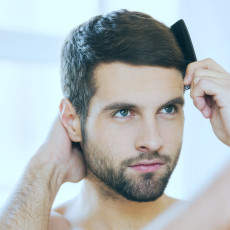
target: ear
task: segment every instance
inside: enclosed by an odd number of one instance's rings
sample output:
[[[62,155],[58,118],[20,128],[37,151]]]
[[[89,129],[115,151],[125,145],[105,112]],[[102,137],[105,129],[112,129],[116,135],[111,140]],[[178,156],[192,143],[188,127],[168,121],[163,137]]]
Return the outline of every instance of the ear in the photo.
[[[81,129],[81,124],[79,115],[78,114],[77,115],[74,107],[71,103],[67,98],[63,98],[61,102],[59,107],[61,120],[63,125],[65,128],[68,134],[70,139],[74,142],[81,142],[82,138]]]

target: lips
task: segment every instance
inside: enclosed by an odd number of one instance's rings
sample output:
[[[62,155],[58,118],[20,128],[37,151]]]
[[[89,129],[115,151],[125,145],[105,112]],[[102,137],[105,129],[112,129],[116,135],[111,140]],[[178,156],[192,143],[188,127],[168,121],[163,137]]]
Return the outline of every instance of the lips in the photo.
[[[141,161],[137,163],[135,163],[128,167],[136,171],[143,173],[147,173],[154,172],[160,169],[165,163],[163,161],[159,160],[145,160]]]

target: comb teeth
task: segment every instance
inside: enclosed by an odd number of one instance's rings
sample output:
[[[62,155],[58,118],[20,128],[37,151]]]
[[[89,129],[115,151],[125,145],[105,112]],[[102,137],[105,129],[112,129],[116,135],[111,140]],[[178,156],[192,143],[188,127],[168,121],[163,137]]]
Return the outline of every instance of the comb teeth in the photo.
[[[189,33],[184,21],[182,19],[178,21],[173,25],[171,26],[171,30],[181,50],[183,54],[186,65],[186,69],[189,63],[197,61],[196,55],[194,49]],[[191,88],[191,85],[186,85],[185,87],[184,85],[184,90],[187,90]]]
[[[191,85],[185,85],[184,88],[185,91],[190,89],[191,87]]]
[[[184,56],[184,59],[187,65],[192,62],[197,61],[196,55],[194,49],[189,33],[184,21],[182,19],[178,21],[173,25],[171,27],[171,31],[172,31],[177,42]]]

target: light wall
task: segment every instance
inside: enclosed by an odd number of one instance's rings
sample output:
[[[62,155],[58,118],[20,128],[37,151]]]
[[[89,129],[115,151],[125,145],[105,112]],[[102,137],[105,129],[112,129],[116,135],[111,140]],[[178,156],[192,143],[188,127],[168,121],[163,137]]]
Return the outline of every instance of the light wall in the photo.
[[[21,174],[27,162],[43,141],[58,110],[58,106],[62,96],[59,80],[59,60],[60,50],[65,37],[72,28],[95,15],[122,8],[133,10],[142,11],[151,15],[169,26],[176,22],[179,18],[184,18],[190,32],[198,58],[212,57],[229,70],[230,50],[229,46],[230,34],[228,27],[229,15],[227,11],[230,5],[227,1],[211,1],[167,0],[157,1],[149,0],[135,1],[90,0],[80,1],[72,0],[64,1],[44,0],[34,1],[24,0],[18,1],[10,0],[6,1],[0,0],[0,103],[1,107],[0,120],[0,144],[1,148],[0,155],[0,205],[5,199]],[[168,194],[177,198],[190,199],[207,183],[216,175],[230,156],[229,149],[217,140],[213,134],[209,124],[193,106],[188,93],[186,94],[184,142],[180,161],[167,189]],[[75,195],[78,190],[79,185],[65,184],[62,188],[55,202],[57,204]]]

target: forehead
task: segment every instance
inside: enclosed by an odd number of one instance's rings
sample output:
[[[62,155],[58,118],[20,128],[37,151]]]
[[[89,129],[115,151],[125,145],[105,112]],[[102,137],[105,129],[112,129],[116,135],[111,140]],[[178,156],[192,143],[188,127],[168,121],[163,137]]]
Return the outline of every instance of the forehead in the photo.
[[[126,101],[135,99],[136,100],[149,100],[154,98],[161,99],[165,97],[176,96],[183,96],[183,80],[181,75],[178,70],[168,68],[149,66],[136,66],[119,62],[115,62],[107,64],[101,64],[96,68],[94,76],[97,88],[95,96],[99,99],[108,101],[119,100],[121,101],[126,100]]]

